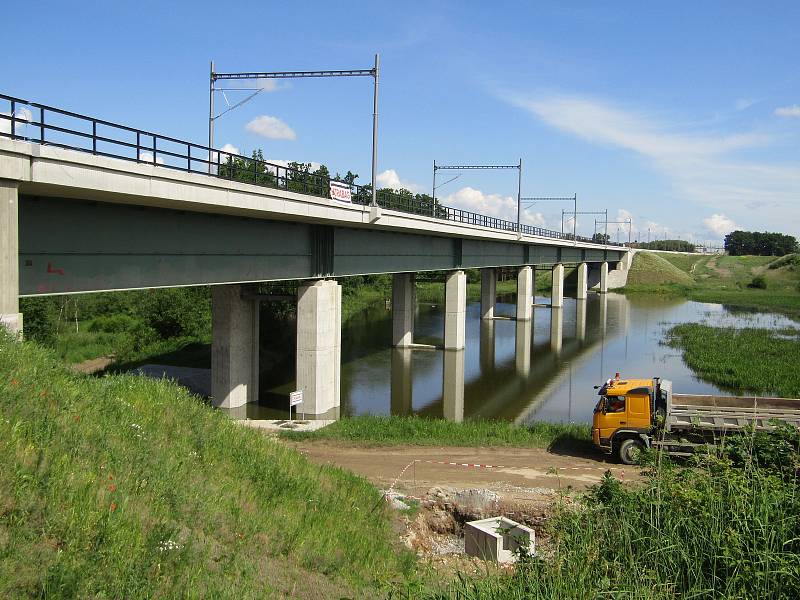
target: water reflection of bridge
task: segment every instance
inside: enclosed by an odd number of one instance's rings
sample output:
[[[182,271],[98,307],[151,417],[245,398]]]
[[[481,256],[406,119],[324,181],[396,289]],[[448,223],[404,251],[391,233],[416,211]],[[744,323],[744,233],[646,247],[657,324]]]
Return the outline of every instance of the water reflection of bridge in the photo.
[[[592,359],[598,352],[602,353],[606,342],[626,330],[629,317],[628,304],[622,296],[599,294],[584,300],[575,300],[573,305],[554,309],[547,307],[536,308],[533,321],[514,321],[515,339],[513,355],[498,359],[496,351],[496,331],[500,321],[496,319],[480,321],[480,370],[470,381],[465,381],[465,351],[441,350],[443,367],[441,396],[424,406],[413,410],[413,386],[412,349],[393,348],[391,366],[391,414],[396,415],[417,413],[421,415],[459,421],[465,418],[496,419],[524,422],[530,419],[576,366]],[[536,325],[549,320],[549,334]],[[598,380],[605,375],[598,371]]]

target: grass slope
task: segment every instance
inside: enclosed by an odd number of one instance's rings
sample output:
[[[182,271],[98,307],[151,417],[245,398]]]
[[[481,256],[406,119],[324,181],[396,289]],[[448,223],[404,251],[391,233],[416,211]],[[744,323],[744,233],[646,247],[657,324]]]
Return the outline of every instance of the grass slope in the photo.
[[[788,330],[783,332],[753,328],[741,329],[714,327],[698,324],[681,324],[670,329],[668,333],[669,345],[682,349],[684,361],[701,379],[736,393],[747,393],[795,398],[800,398],[800,371],[797,366],[800,355],[800,336],[796,330]]]
[[[800,267],[796,259],[754,256],[700,256],[636,252],[626,286],[622,291],[626,293],[654,293],[680,296],[702,302],[720,303],[743,307],[761,308],[778,311],[794,316],[800,315]],[[755,289],[748,286],[756,276],[764,277],[768,289]]]
[[[0,340],[0,515],[0,597],[174,598],[179,597],[246,598],[286,595],[312,597],[371,596],[385,582],[399,578],[411,565],[411,557],[394,547],[389,517],[377,491],[361,478],[335,468],[314,466],[295,452],[253,430],[243,428],[171,383],[132,376],[81,377],[68,372],[55,354],[30,343],[14,343],[4,334]]]
[[[361,416],[341,420],[315,432],[304,433],[296,432],[281,432],[282,436],[295,440],[335,440],[370,445],[386,445],[401,444],[476,447],[492,447],[497,446],[546,448],[554,445],[569,444],[583,445],[591,442],[591,433],[589,425],[537,423],[521,426],[499,421],[468,421],[461,423],[412,416],[406,417],[391,417]]]
[[[636,252],[628,276],[628,286],[642,285],[690,284],[694,281],[689,274],[659,254],[646,252]]]

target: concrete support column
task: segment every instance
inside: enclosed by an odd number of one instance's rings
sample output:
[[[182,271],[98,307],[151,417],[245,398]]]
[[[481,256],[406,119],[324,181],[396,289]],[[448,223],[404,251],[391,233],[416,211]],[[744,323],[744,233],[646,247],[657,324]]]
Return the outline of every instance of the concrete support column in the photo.
[[[226,408],[237,408],[257,399],[258,373],[258,302],[243,297],[249,286],[234,284],[212,286],[212,401],[215,406]]]
[[[604,294],[608,292],[608,275],[609,269],[608,262],[602,262],[600,268],[600,274],[599,293]]]
[[[403,416],[412,414],[413,398],[412,355],[413,350],[409,348],[395,348],[392,350],[391,365],[391,389],[390,412],[391,416]]]
[[[444,349],[449,350],[462,350],[465,346],[466,312],[466,273],[460,270],[448,273],[445,285],[445,313],[444,336]]]
[[[563,307],[564,289],[564,268],[563,264],[555,264],[552,269],[551,308],[559,308]]]
[[[414,338],[414,318],[416,307],[415,284],[415,273],[399,273],[393,275],[392,300],[392,309],[393,329],[392,342],[393,346],[402,348],[412,346]]]
[[[577,278],[576,299],[587,299],[588,281],[588,265],[585,263],[580,263],[577,268]]]
[[[524,266],[518,271],[517,288],[517,304],[516,319],[524,321],[531,320],[533,315],[533,292],[534,280],[532,267],[528,266]]]
[[[18,182],[9,180],[0,180],[0,326],[5,326],[13,335],[21,335],[23,327],[22,315],[19,311],[19,267]]]
[[[298,290],[297,313],[297,348],[296,355],[297,389],[304,392],[302,409],[306,414],[323,415],[335,413],[340,404],[341,323],[341,286],[335,280],[320,280],[303,284]]]
[[[497,272],[495,268],[485,268],[481,270],[481,319],[493,319],[495,315],[496,297]]]
[[[443,418],[449,421],[462,422],[464,417],[464,394],[465,350],[445,350],[443,360]]]

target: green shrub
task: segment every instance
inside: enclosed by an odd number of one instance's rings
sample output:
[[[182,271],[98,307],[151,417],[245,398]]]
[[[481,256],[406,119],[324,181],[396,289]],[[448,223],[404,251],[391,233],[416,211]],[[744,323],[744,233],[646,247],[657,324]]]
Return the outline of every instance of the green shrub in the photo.
[[[130,331],[134,329],[140,322],[126,314],[113,314],[115,315],[100,316],[94,319],[89,327],[89,332],[95,332],[118,333]]]
[[[749,288],[762,289],[767,289],[767,282],[766,278],[762,275],[756,275],[748,285]]]

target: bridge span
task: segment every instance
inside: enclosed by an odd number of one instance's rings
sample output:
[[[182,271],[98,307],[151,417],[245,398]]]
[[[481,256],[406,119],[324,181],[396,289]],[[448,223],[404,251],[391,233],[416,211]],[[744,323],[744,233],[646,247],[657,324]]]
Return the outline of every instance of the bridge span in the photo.
[[[528,321],[532,316],[535,268],[550,268],[553,276],[552,310],[563,307],[565,265],[577,266],[577,298],[585,298],[589,288],[607,292],[609,268],[626,270],[630,259],[627,249],[439,205],[425,205],[379,192],[378,207],[360,204],[363,189],[351,184],[352,203],[329,198],[328,181],[308,180],[280,165],[266,165],[204,147],[45,106],[0,96],[11,103],[9,114],[0,112],[0,319],[11,331],[23,331],[18,297],[176,286],[212,285],[212,396],[218,406],[237,407],[257,398],[258,296],[255,283],[280,280],[303,280],[297,295],[297,387],[304,390],[306,414],[329,414],[338,409],[341,338],[341,289],[335,278],[368,274],[392,273],[393,346],[414,348],[415,272],[446,271],[444,349],[458,351],[465,345],[466,269],[482,268],[482,319],[493,319],[498,267],[518,268],[517,320]],[[224,178],[225,164],[254,169],[253,182]],[[22,105],[30,107],[24,119],[15,117]]]

